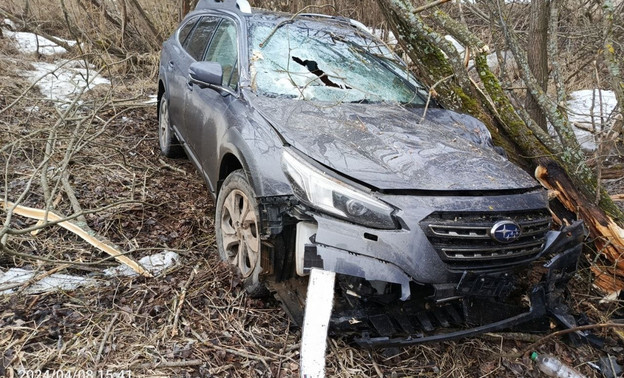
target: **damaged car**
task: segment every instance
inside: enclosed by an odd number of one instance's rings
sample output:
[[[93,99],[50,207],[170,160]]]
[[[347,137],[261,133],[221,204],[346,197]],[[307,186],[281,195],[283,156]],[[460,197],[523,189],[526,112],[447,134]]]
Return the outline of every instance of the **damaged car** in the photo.
[[[353,333],[355,341],[366,346],[399,346],[466,336],[510,327],[551,314],[567,325],[573,323],[562,300],[566,283],[575,271],[585,229],[579,221],[554,231],[546,191],[527,173],[510,162],[493,144],[489,131],[481,122],[470,116],[450,111],[428,99],[428,91],[408,69],[405,63],[361,24],[348,18],[301,13],[295,15],[252,9],[246,1],[201,0],[163,46],[159,68],[158,91],[159,144],[163,154],[172,157],[186,154],[201,174],[216,202],[215,225],[219,256],[239,270],[249,294],[258,296],[275,291],[289,314],[300,321],[305,300],[305,278],[313,268],[337,272],[336,298],[331,320],[333,331]]]

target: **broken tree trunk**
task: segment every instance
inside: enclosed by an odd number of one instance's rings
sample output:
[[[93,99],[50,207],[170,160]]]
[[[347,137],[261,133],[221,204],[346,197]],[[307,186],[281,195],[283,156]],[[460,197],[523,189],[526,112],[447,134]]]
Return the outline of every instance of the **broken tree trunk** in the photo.
[[[597,259],[592,265],[591,269],[595,276],[594,284],[605,291],[610,292],[624,289],[624,230],[602,211],[598,206],[587,200],[581,191],[579,191],[562,168],[553,161],[544,160],[541,165],[537,167],[535,175],[542,185],[553,191],[561,203],[570,211],[578,215],[585,223],[593,237],[594,244],[599,253],[605,259]]]
[[[556,163],[546,161],[536,169],[536,177],[547,188],[553,190],[560,201],[567,209],[575,213],[584,220],[592,235],[601,235],[593,240],[596,247],[606,261],[596,261],[591,268],[595,275],[595,285],[609,292],[624,289],[624,230],[620,227],[597,206],[588,201],[574,185],[566,174]],[[584,203],[584,206],[576,206],[580,203]]]
[[[526,156],[548,156],[548,150],[540,143],[534,143],[531,132],[514,111],[509,100],[504,94],[502,87],[485,62],[485,69],[478,67],[478,73],[490,88],[499,88],[495,96],[484,92],[470,80],[462,58],[448,41],[424,22],[411,2],[404,0],[378,0],[378,4],[390,26],[414,64],[413,69],[424,84],[431,86],[436,82],[436,99],[450,109],[470,114],[484,122],[490,131],[495,144],[504,148],[512,161],[528,170],[533,170],[535,166]],[[469,32],[467,28],[462,28],[454,37],[475,52],[478,57],[487,55],[488,47]],[[450,29],[458,30],[459,24],[441,12],[437,11],[432,16],[441,18],[437,22]],[[443,51],[437,46],[444,47]]]

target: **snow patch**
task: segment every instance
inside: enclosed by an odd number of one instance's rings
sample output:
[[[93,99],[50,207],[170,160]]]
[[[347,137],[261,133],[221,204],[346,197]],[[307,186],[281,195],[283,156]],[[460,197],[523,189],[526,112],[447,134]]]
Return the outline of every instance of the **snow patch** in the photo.
[[[461,54],[465,51],[465,47],[451,35],[445,35],[444,38],[452,44],[458,52],[460,54]]]
[[[23,291],[27,294],[34,294],[59,290],[74,290],[79,287],[83,286],[97,286],[99,282],[94,279],[85,277],[62,274],[52,274],[32,284]],[[6,288],[0,292],[0,294],[11,294],[18,290],[20,286],[35,277],[39,273],[32,270],[17,268],[12,268],[4,273],[0,273],[0,289]]]
[[[36,68],[32,71],[22,71],[29,81],[36,84],[43,95],[48,99],[56,101],[65,102],[69,101],[72,97],[79,94],[83,88],[91,89],[97,85],[102,84],[110,84],[109,80],[98,75],[96,71],[88,68],[84,68],[84,65],[77,61],[61,61],[59,65],[45,62],[34,62],[30,63]]]
[[[46,38],[33,33],[25,32],[16,32],[5,30],[2,32],[9,38],[14,40],[17,47],[20,51],[26,54],[37,53],[44,55],[52,55],[66,53],[66,49],[53,42]],[[76,45],[75,41],[66,40],[58,38],[64,42],[65,42],[71,46]]]
[[[596,134],[609,129],[613,122],[612,114],[617,104],[614,92],[607,90],[589,89],[587,90],[581,90],[570,93],[570,98],[567,102],[569,120],[573,127],[577,139],[582,148],[586,150],[593,151],[597,149]]]
[[[149,256],[145,256],[138,261],[142,266],[152,274],[156,275],[164,270],[173,266],[180,261],[180,256],[176,253],[169,250]],[[139,275],[136,272],[126,265],[121,265],[116,267],[107,269],[103,272],[107,276],[126,276],[130,277]]]
[[[394,46],[398,44],[398,41],[393,32],[389,30],[385,31],[383,29],[379,29],[366,27],[369,33],[373,35],[377,38],[383,41],[390,46]]]
[[[7,18],[3,19],[3,24],[4,24],[8,26],[15,31],[16,27],[15,23],[11,20]],[[2,30],[5,31],[6,33],[6,30]]]
[[[93,287],[108,283],[91,277],[62,274],[55,273],[34,282],[24,290],[24,294],[35,294],[63,290],[67,291],[74,290],[80,287]],[[19,268],[12,268],[4,273],[0,271],[0,295],[13,294],[24,284],[38,275],[42,272]],[[163,252],[141,258],[139,262],[143,267],[155,275],[173,266],[181,260],[177,253],[170,251]],[[136,272],[126,265],[121,265],[104,270],[104,275],[108,277],[132,277],[137,276]]]

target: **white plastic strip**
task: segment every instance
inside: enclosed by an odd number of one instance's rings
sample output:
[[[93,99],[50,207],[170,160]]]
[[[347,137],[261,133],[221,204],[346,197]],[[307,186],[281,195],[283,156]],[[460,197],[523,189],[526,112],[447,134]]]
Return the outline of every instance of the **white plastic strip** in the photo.
[[[333,305],[335,273],[333,272],[313,268],[310,273],[307,295],[300,355],[300,371],[301,377],[310,378],[324,377],[326,341],[329,321]]]

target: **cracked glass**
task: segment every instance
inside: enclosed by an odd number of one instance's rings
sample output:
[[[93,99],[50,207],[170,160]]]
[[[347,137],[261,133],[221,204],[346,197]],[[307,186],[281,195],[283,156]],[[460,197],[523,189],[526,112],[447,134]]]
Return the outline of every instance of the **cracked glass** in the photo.
[[[285,97],[328,102],[359,102],[372,103],[385,102],[420,105],[426,102],[426,90],[414,78],[394,55],[378,40],[348,25],[343,28],[337,28],[327,24],[305,20],[296,20],[279,24],[267,22],[253,24],[250,29],[250,49],[252,89],[262,95],[276,97]]]

